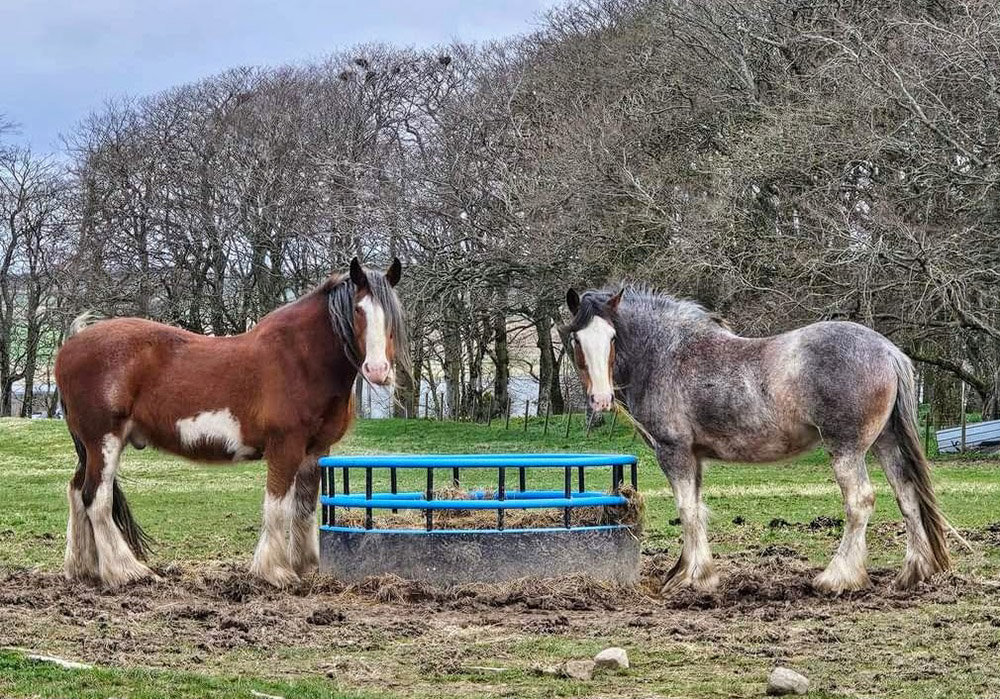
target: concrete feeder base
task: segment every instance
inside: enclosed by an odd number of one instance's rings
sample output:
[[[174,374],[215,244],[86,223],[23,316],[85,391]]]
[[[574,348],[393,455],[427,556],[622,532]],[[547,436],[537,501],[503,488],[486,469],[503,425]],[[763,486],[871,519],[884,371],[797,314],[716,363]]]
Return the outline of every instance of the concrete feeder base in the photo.
[[[424,581],[444,587],[468,583],[493,583],[528,577],[558,577],[583,573],[596,579],[628,584],[637,583],[639,575],[640,542],[629,527],[611,528],[412,533],[344,531],[320,529],[320,570],[347,582],[358,582],[370,576],[394,574],[406,579]]]

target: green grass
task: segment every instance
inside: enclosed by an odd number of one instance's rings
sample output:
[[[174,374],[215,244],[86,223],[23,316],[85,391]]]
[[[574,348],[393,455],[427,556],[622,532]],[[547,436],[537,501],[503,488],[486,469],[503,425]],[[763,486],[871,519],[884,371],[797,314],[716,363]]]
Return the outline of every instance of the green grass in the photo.
[[[424,649],[420,640],[398,639],[371,621],[371,636],[362,645],[337,647],[343,658],[385,669],[399,695],[408,695],[407,682],[422,683],[412,693],[426,697],[498,695],[517,696],[745,696],[756,686],[763,668],[774,662],[766,650],[788,633],[786,624],[744,613],[725,618],[726,636],[681,632],[655,637],[625,624],[570,634],[490,632],[467,642],[458,630]],[[153,563],[197,566],[207,561],[248,562],[258,534],[265,470],[264,465],[200,466],[150,450],[126,452],[120,478],[137,518],[156,541]],[[202,667],[127,669],[113,666],[84,671],[67,671],[26,662],[18,653],[0,653],[0,696],[247,697],[251,689],[284,697],[355,696],[311,675],[329,653],[309,645],[202,652]],[[857,615],[796,620],[796,633],[821,634],[834,626],[841,646],[798,646],[785,640],[783,652],[811,665],[820,678],[844,678],[845,667],[887,696],[947,696],[938,689],[949,686],[953,696],[973,696],[940,676],[912,677],[893,668],[888,651],[865,652],[874,636],[884,648],[924,647],[911,661],[922,664],[920,653],[932,653],[986,687],[990,675],[979,659],[993,655],[985,644],[1000,641],[983,608],[960,604],[943,610],[938,605]],[[792,549],[817,567],[826,563],[838,543],[839,529],[808,529],[816,516],[843,517],[842,501],[825,455],[818,451],[790,463],[751,466],[712,464],[705,475],[704,498],[711,510],[710,541],[721,560],[754,560],[770,544]],[[680,531],[669,487],[650,452],[625,424],[606,425],[587,434],[578,416],[567,438],[565,418],[552,418],[547,436],[542,434],[542,420],[532,420],[525,432],[521,420],[486,425],[418,420],[359,421],[334,453],[560,451],[602,451],[635,453],[640,457],[639,482],[648,507],[644,548],[676,554]],[[75,453],[61,421],[0,420],[0,568],[35,567],[43,572],[61,568],[65,526],[65,488],[75,466]],[[1000,462],[966,459],[935,462],[934,481],[943,509],[960,530],[981,530],[1000,519]],[[580,686],[531,674],[526,668],[537,662],[553,664],[565,658],[584,657],[613,642],[629,646],[638,671]],[[899,568],[903,552],[898,511],[880,469],[870,469],[879,496],[869,535],[871,567]],[[994,578],[1000,573],[998,548],[983,544],[976,555],[957,557],[958,573],[975,579]],[[961,620],[962,633],[927,632],[927,620],[945,614]],[[531,487],[561,488],[562,474],[531,471]],[[463,485],[492,487],[496,472],[463,471]],[[841,696],[860,693],[851,679],[841,679],[841,690],[817,690],[814,696]],[[511,666],[501,679],[471,668],[502,662]],[[423,473],[413,473],[400,486],[422,488]],[[346,691],[377,689],[358,679],[345,684]],[[40,636],[64,648],[57,628]],[[591,475],[590,486],[604,488],[608,474]],[[490,625],[474,615],[456,624],[485,625]],[[700,612],[693,610],[684,623],[697,627]],[[351,477],[355,489],[363,483],[361,470]],[[793,526],[769,526],[779,517]],[[382,475],[375,487],[388,487]]]
[[[127,451],[120,473],[121,483],[141,524],[155,539],[158,560],[244,559],[256,541],[265,473],[263,463],[204,467],[148,449]],[[647,548],[658,549],[680,537],[680,527],[671,523],[677,516],[668,485],[649,449],[624,425],[606,425],[586,435],[582,424],[573,424],[570,436],[565,438],[565,418],[553,418],[547,436],[542,434],[541,420],[530,422],[526,433],[521,422],[512,420],[511,427],[418,420],[361,420],[333,452],[354,454],[399,452],[434,453],[526,451],[602,451],[635,453],[640,457],[639,482],[647,503]],[[705,475],[704,498],[711,511],[710,525],[717,551],[723,553],[745,547],[751,541],[797,545],[809,559],[820,563],[830,555],[830,542],[823,538],[802,539],[799,531],[767,526],[775,518],[805,525],[820,515],[842,517],[842,500],[825,455],[820,450],[790,463],[758,465],[710,464]],[[0,472],[7,476],[0,513],[0,540],[13,560],[53,570],[61,565],[65,514],[62,502],[77,457],[60,421],[29,421],[0,419]],[[1000,461],[937,461],[934,478],[942,506],[957,527],[978,528],[1000,519]],[[881,470],[872,465],[871,476],[879,496],[872,523],[900,520],[899,512]],[[561,472],[530,471],[529,487],[562,488]],[[468,470],[462,473],[464,486],[495,487],[495,471]],[[900,552],[874,547],[871,562],[882,566],[897,560]],[[423,472],[402,473],[400,488],[423,489]],[[600,469],[589,477],[589,487],[605,488],[611,473]],[[351,482],[355,489],[364,485],[362,471],[354,471]],[[375,488],[388,489],[387,474],[376,476]]]
[[[160,699],[164,697],[196,697],[208,699],[242,699],[251,695],[253,691],[289,699],[374,699],[374,693],[332,691],[327,683],[319,681],[269,682],[235,677],[209,676],[185,672],[139,669],[122,670],[106,668],[66,669],[47,663],[34,662],[15,652],[0,650],[0,696],[52,698],[73,697],[77,699],[105,699],[110,696],[126,696],[132,699]]]

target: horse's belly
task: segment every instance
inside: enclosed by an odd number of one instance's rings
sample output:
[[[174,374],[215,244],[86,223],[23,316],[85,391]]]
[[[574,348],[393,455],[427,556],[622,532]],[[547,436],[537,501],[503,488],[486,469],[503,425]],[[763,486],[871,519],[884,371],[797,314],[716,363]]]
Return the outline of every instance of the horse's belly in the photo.
[[[262,449],[246,440],[239,430],[239,425],[225,416],[204,413],[190,418],[182,418],[172,422],[146,423],[134,423],[127,439],[136,447],[150,445],[162,450],[195,461],[215,463],[262,459]]]
[[[695,446],[695,450],[700,456],[717,460],[750,463],[766,463],[790,458],[815,448],[821,442],[819,432],[813,426],[807,426],[801,430],[793,432],[758,433],[704,440]]]

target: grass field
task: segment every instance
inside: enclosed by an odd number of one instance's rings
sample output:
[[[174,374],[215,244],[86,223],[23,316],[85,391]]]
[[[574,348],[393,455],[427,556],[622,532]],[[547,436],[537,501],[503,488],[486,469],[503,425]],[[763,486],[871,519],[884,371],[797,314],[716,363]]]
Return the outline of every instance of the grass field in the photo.
[[[890,588],[904,551],[899,513],[877,465],[871,468],[879,498],[868,536],[874,588],[836,600],[812,594],[807,582],[830,557],[840,535],[841,500],[825,456],[817,452],[793,463],[762,466],[712,464],[705,477],[705,499],[711,510],[710,537],[724,581],[718,595],[679,594],[665,599],[647,593],[678,552],[679,528],[670,492],[650,453],[624,426],[594,430],[589,436],[576,424],[567,439],[561,417],[543,437],[540,423],[483,426],[421,421],[360,421],[336,452],[620,451],[640,454],[640,489],[647,499],[643,591],[588,590],[559,587],[488,589],[462,596],[382,584],[348,590],[318,577],[292,592],[272,592],[244,575],[258,532],[264,473],[261,464],[200,467],[148,450],[126,452],[121,481],[138,519],[157,542],[153,564],[164,580],[114,593],[63,582],[59,574],[65,532],[65,485],[75,464],[72,446],[61,422],[0,420],[0,642],[0,696],[251,697],[256,692],[287,697],[423,696],[562,696],[667,697],[760,696],[769,669],[782,662],[810,676],[816,696],[1000,696],[994,661],[1000,642],[1000,595],[995,584],[1000,568],[1000,461],[937,461],[933,477],[945,512],[975,545],[972,554],[954,548],[957,570],[910,594]],[[588,656],[611,644],[628,648],[633,669],[581,683],[539,674],[537,668]],[[91,670],[62,670],[24,660],[25,649],[95,664]],[[560,475],[553,474],[532,485],[558,487]],[[468,474],[469,485],[493,485]]]

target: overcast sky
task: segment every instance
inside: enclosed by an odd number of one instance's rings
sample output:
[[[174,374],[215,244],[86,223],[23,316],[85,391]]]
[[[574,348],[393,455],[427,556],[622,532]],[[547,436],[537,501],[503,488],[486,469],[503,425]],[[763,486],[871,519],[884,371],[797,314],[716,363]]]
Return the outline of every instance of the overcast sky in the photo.
[[[303,0],[0,0],[0,114],[22,126],[14,139],[43,152],[59,149],[58,134],[67,132],[88,113],[112,96],[149,94],[239,65],[270,65],[314,59],[358,43],[377,42],[418,46],[446,43],[454,39],[476,41],[530,31],[552,0],[358,0],[354,2]]]

